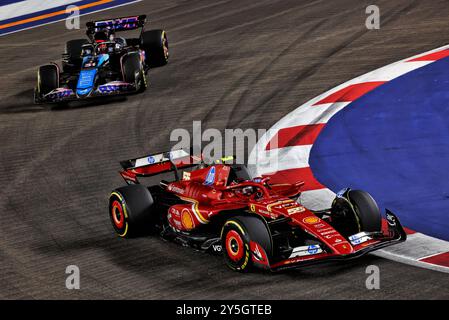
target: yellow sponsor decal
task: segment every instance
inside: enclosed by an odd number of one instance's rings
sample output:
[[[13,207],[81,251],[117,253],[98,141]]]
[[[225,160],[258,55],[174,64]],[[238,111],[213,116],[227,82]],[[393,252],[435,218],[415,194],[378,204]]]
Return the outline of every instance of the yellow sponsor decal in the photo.
[[[190,230],[193,229],[194,225],[192,217],[188,209],[183,209],[181,215],[181,221],[182,225],[186,230]]]
[[[314,216],[310,216],[303,219],[303,221],[304,223],[309,224],[315,224],[319,222],[320,222],[320,218]]]

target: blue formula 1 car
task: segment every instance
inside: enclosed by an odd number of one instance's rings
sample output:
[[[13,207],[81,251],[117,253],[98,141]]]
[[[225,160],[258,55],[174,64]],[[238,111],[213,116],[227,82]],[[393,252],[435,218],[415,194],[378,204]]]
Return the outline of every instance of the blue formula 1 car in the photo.
[[[79,39],[71,40],[66,43],[66,48],[62,61],[62,70],[57,63],[52,63],[38,67],[37,85],[34,91],[34,100],[36,104],[47,103],[57,103],[88,98],[142,92],[147,88],[147,73],[149,69],[167,64],[169,55],[167,36],[165,30],[156,30],[144,31],[146,16],[142,15],[98,21],[91,21],[86,24],[87,29],[86,33],[89,39]],[[116,33],[122,31],[128,31],[141,29],[139,35],[133,38],[118,37]]]

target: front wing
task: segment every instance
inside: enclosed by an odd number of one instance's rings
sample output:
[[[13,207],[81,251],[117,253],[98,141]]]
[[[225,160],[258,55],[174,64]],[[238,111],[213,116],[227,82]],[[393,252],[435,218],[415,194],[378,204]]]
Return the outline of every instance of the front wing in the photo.
[[[41,96],[35,90],[35,95],[34,97],[35,103],[56,103],[88,99],[93,98],[112,96],[123,95],[133,93],[137,91],[135,84],[123,82],[124,81],[114,81],[99,86],[90,91],[89,94],[83,95],[78,95],[75,90],[67,88],[58,88],[53,90],[45,95]]]
[[[331,253],[323,251],[317,251],[317,253],[304,256],[286,259],[272,262],[267,259],[257,259],[258,255],[260,258],[260,249],[256,254],[252,251],[252,258],[255,265],[273,271],[277,271],[294,268],[298,268],[327,262],[340,261],[346,261],[358,258],[370,252],[395,244],[405,241],[407,236],[398,218],[391,211],[386,210],[386,219],[388,227],[381,233],[377,233],[377,235],[372,235],[370,240],[353,246],[354,250],[352,253],[343,255]]]

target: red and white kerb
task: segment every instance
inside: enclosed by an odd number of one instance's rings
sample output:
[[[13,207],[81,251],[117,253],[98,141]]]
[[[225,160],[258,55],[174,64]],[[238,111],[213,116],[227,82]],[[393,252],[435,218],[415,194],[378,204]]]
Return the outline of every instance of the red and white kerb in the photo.
[[[316,139],[331,117],[357,99],[387,82],[407,73],[449,56],[449,45],[391,64],[358,77],[326,92],[305,103],[285,116],[272,127],[258,142],[249,157],[249,163],[256,163],[255,167],[250,168],[254,177],[272,173],[271,182],[295,182],[299,180],[305,181],[302,196],[303,204],[312,209],[321,209],[328,208],[336,194],[328,189],[315,178],[309,164],[310,151]],[[408,230],[409,234],[408,240],[404,243],[378,251],[374,254],[397,261],[449,273],[449,242],[433,238],[426,235]]]

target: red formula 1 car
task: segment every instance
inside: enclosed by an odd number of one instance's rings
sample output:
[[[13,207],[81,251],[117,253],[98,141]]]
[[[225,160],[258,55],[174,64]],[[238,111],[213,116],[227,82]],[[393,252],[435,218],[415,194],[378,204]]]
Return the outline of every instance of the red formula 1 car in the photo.
[[[183,149],[120,162],[124,170],[120,172],[128,185],[115,190],[110,194],[109,213],[113,227],[119,236],[126,237],[157,233],[163,237],[198,249],[216,253],[223,253],[226,264],[233,270],[244,271],[253,266],[274,270],[303,266],[331,260],[346,260],[359,257],[371,251],[406,240],[406,235],[397,217],[386,209],[386,223],[382,225],[382,218],[376,203],[368,193],[358,190],[345,189],[337,194],[330,209],[319,211],[309,210],[297,201],[303,181],[292,184],[270,184],[269,177],[251,178],[245,166],[220,163],[206,166],[200,157],[193,156]],[[139,183],[138,178],[156,175],[173,170],[175,177],[173,181],[162,181],[157,185],[147,187]]]

